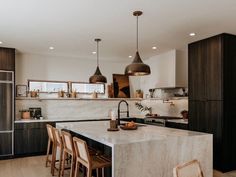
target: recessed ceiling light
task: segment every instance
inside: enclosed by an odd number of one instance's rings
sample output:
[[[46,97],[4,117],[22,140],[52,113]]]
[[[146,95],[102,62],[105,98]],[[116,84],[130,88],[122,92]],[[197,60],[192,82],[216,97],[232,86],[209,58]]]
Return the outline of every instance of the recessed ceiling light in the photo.
[[[158,48],[155,46],[153,46],[152,49],[155,50]]]
[[[1,44],[4,42],[0,41],[0,45]]]
[[[192,32],[192,33],[189,34],[189,36],[195,36],[196,34]]]
[[[132,58],[131,54],[129,57],[130,58]]]
[[[54,47],[50,46],[52,47],[49,47],[50,50],[54,50]]]
[[[93,53],[92,51],[92,54],[96,54],[95,50]]]

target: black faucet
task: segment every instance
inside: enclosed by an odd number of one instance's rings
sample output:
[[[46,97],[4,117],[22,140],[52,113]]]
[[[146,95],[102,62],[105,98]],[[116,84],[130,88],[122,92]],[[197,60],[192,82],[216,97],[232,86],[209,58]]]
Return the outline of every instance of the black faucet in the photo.
[[[127,101],[125,100],[121,100],[118,104],[118,125],[120,125],[120,113],[125,113],[127,113],[127,117],[129,117],[129,105]],[[127,109],[127,111],[123,111],[121,112],[120,110],[120,106],[122,102],[126,103]]]

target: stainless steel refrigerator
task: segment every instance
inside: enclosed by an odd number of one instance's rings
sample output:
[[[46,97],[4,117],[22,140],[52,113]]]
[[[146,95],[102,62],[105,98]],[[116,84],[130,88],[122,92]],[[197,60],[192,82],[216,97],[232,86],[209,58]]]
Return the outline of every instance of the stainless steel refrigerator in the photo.
[[[12,71],[8,71],[0,70],[0,157],[9,156],[10,156],[14,154],[14,121],[14,72]]]

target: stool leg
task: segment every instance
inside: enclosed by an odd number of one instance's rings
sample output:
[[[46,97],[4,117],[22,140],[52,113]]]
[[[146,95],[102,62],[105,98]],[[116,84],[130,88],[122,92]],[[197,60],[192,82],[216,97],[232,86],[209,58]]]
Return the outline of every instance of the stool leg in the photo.
[[[102,177],[104,177],[104,168],[102,168]]]
[[[46,158],[46,167],[48,167],[49,155],[49,154],[51,143],[50,139],[48,139],[47,153]]]
[[[78,175],[78,169],[79,163],[76,159],[75,161],[75,168],[74,177],[77,177]]]
[[[74,156],[72,154],[71,159],[71,166],[70,177],[73,177],[74,175]]]
[[[92,170],[89,168],[87,168],[87,177],[92,177]]]
[[[99,177],[99,169],[97,167],[96,172],[96,177]]]
[[[66,153],[63,149],[62,161],[61,174],[61,176],[64,176],[65,162],[65,157],[66,159],[65,155],[66,157]]]
[[[61,170],[62,162],[63,148],[61,145],[60,149],[60,153],[59,166],[59,171],[58,169],[59,172],[58,177],[62,176],[61,175]]]
[[[51,173],[53,177],[54,175],[55,167],[56,159],[57,145],[56,147],[54,143],[53,142],[52,154],[51,167]]]

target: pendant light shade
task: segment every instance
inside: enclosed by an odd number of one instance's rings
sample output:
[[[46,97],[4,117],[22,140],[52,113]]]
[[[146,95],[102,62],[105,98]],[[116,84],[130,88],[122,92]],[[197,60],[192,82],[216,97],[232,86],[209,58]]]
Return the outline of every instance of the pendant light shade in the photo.
[[[97,67],[95,72],[94,75],[93,75],[89,78],[89,82],[92,83],[107,83],[107,80],[105,76],[103,76],[100,70],[99,65],[99,42],[102,40],[100,39],[95,39],[95,40],[97,43]]]
[[[126,75],[137,76],[149,75],[151,72],[150,67],[147,65],[142,62],[144,61],[142,61],[138,51],[138,17],[142,15],[142,12],[140,11],[137,11],[133,12],[133,15],[137,17],[137,41],[136,45],[137,44],[136,48],[137,50],[135,56],[135,57],[132,63],[125,68],[125,73]]]

